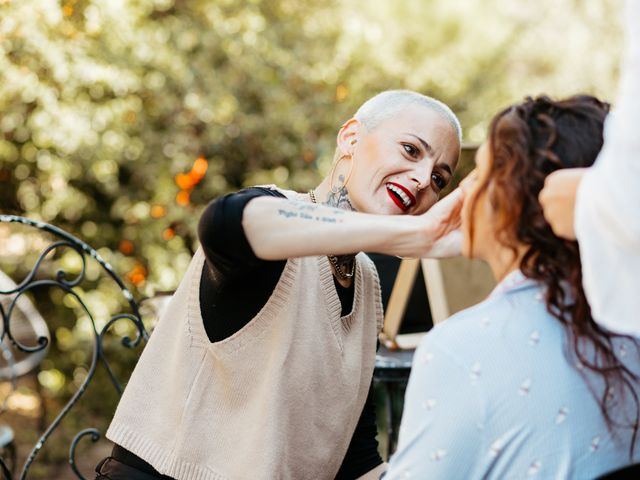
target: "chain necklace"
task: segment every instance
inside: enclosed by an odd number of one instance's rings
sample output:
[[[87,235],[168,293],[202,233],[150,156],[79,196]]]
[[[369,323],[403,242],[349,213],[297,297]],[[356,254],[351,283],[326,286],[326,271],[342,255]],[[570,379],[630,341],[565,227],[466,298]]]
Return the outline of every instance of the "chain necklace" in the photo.
[[[355,256],[351,255],[344,255],[339,257],[334,255],[327,255],[328,260],[334,267],[335,271],[339,278],[344,280],[349,279],[353,277],[355,272]],[[318,203],[315,194],[314,189],[308,191],[308,193],[312,203],[316,204]],[[348,272],[343,269],[343,265],[347,265],[350,264]]]

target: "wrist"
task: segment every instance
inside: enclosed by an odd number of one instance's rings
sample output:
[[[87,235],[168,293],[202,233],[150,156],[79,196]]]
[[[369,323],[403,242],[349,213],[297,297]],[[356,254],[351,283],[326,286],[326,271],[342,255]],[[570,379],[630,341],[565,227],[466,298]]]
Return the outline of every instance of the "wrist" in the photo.
[[[393,233],[390,238],[386,254],[414,258],[424,257],[424,253],[428,251],[432,243],[432,231],[433,227],[431,222],[427,223],[425,220],[418,216],[397,216],[395,217],[389,217],[390,223],[390,227],[389,231]]]
[[[418,240],[420,243],[420,257],[427,257],[434,246],[435,240],[442,234],[441,229],[442,225],[430,217],[422,219],[418,226],[420,230],[417,232]]]

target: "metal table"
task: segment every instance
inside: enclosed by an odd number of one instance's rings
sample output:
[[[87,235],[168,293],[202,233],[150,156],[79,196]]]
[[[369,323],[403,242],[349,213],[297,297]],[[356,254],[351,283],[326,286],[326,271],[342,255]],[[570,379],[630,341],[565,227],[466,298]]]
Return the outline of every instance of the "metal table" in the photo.
[[[413,357],[415,350],[399,350],[391,351],[381,344],[376,357],[376,363],[373,378],[374,384],[382,386],[385,396],[385,408],[388,437],[387,450],[386,448],[387,460],[395,450],[397,445],[398,433],[403,407],[405,391],[410,374]]]

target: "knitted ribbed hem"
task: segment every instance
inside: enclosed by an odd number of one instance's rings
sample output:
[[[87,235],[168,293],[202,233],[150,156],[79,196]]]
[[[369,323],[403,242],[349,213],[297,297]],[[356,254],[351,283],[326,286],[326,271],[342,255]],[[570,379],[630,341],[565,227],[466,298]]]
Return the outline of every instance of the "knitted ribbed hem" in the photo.
[[[177,480],[229,480],[227,477],[213,470],[209,467],[184,461],[174,456],[168,451],[146,438],[142,437],[128,427],[114,422],[110,426],[106,434],[107,438],[113,442],[123,447],[147,462],[152,466],[160,473],[174,478]]]

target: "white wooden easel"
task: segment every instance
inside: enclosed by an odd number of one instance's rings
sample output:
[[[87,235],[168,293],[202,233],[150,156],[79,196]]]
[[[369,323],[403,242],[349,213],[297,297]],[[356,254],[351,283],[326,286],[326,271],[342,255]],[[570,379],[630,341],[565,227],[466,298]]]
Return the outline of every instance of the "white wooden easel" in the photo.
[[[401,261],[386,309],[384,319],[383,328],[380,336],[383,343],[388,349],[409,348],[414,348],[424,333],[403,335],[397,335],[411,294],[418,270],[421,269],[424,277],[431,315],[434,325],[448,318],[450,313],[441,266],[439,260],[433,259],[414,259],[406,258]]]

